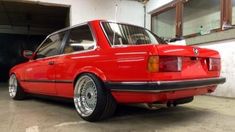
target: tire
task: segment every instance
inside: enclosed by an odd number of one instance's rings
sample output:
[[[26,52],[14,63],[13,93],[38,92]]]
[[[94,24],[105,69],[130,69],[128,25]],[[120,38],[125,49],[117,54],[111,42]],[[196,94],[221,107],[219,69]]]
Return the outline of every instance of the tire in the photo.
[[[80,117],[87,121],[93,122],[105,119],[113,115],[116,109],[116,102],[110,92],[104,88],[104,86],[101,80],[94,75],[92,74],[87,73],[80,75],[81,76],[77,79],[76,84],[74,90],[74,102],[76,110]]]
[[[26,94],[20,85],[17,78],[15,74],[13,74],[10,76],[9,83],[9,94],[12,99],[17,100],[22,100],[26,98]]]

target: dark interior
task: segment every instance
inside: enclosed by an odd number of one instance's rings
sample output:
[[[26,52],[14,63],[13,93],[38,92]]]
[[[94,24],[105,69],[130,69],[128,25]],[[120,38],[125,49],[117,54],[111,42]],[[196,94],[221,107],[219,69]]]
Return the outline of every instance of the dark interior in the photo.
[[[19,64],[28,61],[22,55],[22,50],[30,50],[34,51],[37,47],[45,38],[49,34],[57,30],[61,29],[70,25],[69,16],[70,7],[65,5],[42,3],[37,1],[33,2],[21,1],[16,1],[10,0],[8,1],[4,0],[0,2],[0,47],[1,45],[0,52],[0,82],[7,82],[9,76],[8,75],[10,69],[17,64]]]
[[[34,51],[36,48],[45,37],[46,36],[40,35],[32,35],[28,36],[26,35],[8,34],[0,34],[0,42],[1,46],[0,51],[0,67],[1,65],[0,71],[1,75],[0,73],[1,82],[6,82],[8,79],[8,73],[11,67],[12,67],[17,64],[27,61],[27,59],[22,56],[22,53],[24,49],[30,50]]]

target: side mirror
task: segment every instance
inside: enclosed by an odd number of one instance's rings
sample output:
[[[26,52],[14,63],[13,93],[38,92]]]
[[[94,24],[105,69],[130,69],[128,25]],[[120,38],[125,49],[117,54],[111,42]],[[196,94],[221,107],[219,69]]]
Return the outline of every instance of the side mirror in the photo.
[[[33,59],[34,53],[33,52],[28,50],[24,50],[23,52],[23,56],[28,59]]]

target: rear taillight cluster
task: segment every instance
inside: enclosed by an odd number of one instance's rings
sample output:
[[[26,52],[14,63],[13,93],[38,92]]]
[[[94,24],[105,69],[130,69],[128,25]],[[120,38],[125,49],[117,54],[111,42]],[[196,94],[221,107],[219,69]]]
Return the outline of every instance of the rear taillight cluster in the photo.
[[[149,58],[148,65],[148,71],[153,72],[180,72],[182,69],[182,57],[173,57],[157,56],[152,56]]]
[[[209,58],[207,59],[208,69],[210,71],[220,71],[221,67],[221,59],[215,58]]]
[[[178,72],[182,71],[182,57],[166,56],[150,56],[148,62],[148,71],[151,72]],[[221,60],[217,58],[208,58],[207,61],[207,66],[209,71],[220,71],[221,67]],[[198,59],[196,59],[192,61],[196,61]]]

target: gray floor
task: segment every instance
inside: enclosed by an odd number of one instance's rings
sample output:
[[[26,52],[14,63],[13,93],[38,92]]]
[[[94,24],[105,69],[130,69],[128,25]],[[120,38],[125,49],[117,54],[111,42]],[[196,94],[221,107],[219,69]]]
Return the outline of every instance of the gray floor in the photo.
[[[39,132],[43,131],[62,132],[62,131],[69,132],[109,132],[109,131],[122,132],[128,131],[129,132],[180,132],[202,132],[206,131],[211,132],[235,132],[235,99],[228,99],[205,96],[200,96],[196,97],[193,103],[192,103],[174,108],[163,108],[156,110],[149,110],[141,108],[128,106],[121,106],[114,117],[108,120],[97,123],[90,123],[82,120],[76,113],[73,104],[62,102],[50,101],[43,99],[35,99],[37,98],[21,101],[13,101],[8,96],[7,86],[0,85],[0,132]]]

